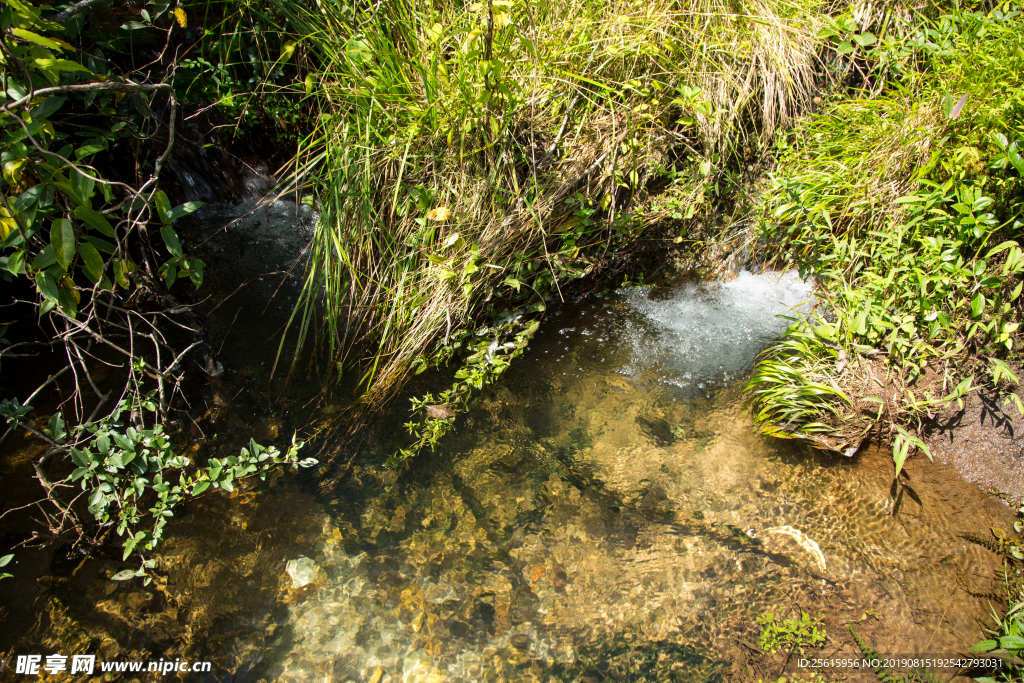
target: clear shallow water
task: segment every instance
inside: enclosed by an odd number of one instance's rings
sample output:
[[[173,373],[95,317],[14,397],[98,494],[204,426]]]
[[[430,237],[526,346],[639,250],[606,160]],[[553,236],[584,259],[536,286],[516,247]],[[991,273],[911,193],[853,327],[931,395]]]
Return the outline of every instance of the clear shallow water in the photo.
[[[734,379],[749,370],[755,354],[788,324],[775,316],[809,304],[810,288],[792,275],[743,273],[730,282],[631,290],[552,316],[528,353],[502,381],[482,394],[454,438],[396,479],[371,467],[359,469],[328,508],[315,558],[322,570],[315,597],[291,607],[286,620],[292,640],[265,663],[282,680],[307,680],[325,674],[368,680],[379,670],[389,680],[495,680],[528,676],[570,679],[613,667],[622,648],[652,676],[675,680],[711,680],[727,672],[743,635],[756,644],[756,618],[767,610],[826,609],[834,627],[871,609],[895,629],[908,653],[932,646],[951,647],[951,633],[935,629],[937,602],[949,593],[952,563],[980,559],[955,536],[949,518],[906,521],[891,518],[886,474],[754,437]],[[378,485],[389,493],[367,496]]]
[[[60,650],[73,635],[88,632],[108,659],[145,651],[215,663],[214,680],[381,681],[579,680],[727,680],[741,673],[746,651],[757,648],[756,618],[766,611],[822,613],[840,652],[846,623],[870,611],[881,619],[858,626],[882,653],[946,652],[976,642],[987,607],[956,588],[957,570],[983,584],[992,564],[983,551],[956,538],[957,531],[977,531],[999,517],[974,490],[934,475],[936,467],[912,476],[920,504],[910,501],[897,518],[890,515],[890,464],[825,456],[754,436],[738,390],[756,352],[786,327],[776,315],[809,304],[809,288],[791,275],[743,273],[727,283],[634,289],[552,312],[529,350],[499,383],[481,393],[451,439],[399,475],[381,468],[383,458],[402,443],[399,413],[368,434],[349,474],[337,489],[318,497],[287,478],[240,492],[230,500],[212,495],[175,522],[158,567],[166,578],[154,590],[102,580],[120,567],[113,561],[54,589],[47,604],[51,623],[42,639]],[[312,584],[293,589],[284,564],[300,556],[311,557],[320,570]],[[276,437],[280,427],[271,416],[257,430]],[[222,433],[244,430],[223,417]]]

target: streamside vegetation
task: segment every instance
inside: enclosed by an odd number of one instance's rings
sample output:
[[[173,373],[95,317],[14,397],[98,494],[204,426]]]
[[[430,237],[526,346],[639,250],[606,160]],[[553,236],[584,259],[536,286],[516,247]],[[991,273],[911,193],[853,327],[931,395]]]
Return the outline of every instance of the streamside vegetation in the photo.
[[[779,163],[761,193],[757,229],[764,242],[779,250],[777,261],[816,278],[822,304],[812,316],[795,320],[783,338],[764,353],[747,387],[756,422],[765,434],[806,440],[814,446],[853,455],[869,436],[893,444],[894,486],[908,457],[918,450],[931,457],[922,437],[938,411],[979,389],[998,396],[1003,409],[1024,412],[1018,395],[1019,335],[1024,267],[1024,159],[1024,17],[1013,2],[973,9],[958,4],[921,13],[904,32],[886,32],[870,44],[849,44],[864,82],[856,92],[835,91],[815,114],[778,142]],[[1006,664],[980,680],[1017,680],[1020,674],[1022,598],[1019,540],[971,537],[1005,557],[1001,582],[1005,590],[986,596],[1010,605],[1004,617],[994,610],[996,629],[975,650],[996,653]]]
[[[1024,18],[1013,3],[1004,3],[995,8],[974,10],[958,6],[919,17],[909,31],[888,34],[857,50],[865,80],[861,91],[833,94],[816,114],[779,142],[779,163],[761,198],[758,228],[763,239],[780,249],[777,261],[816,278],[823,303],[812,317],[795,321],[783,339],[765,353],[749,384],[756,421],[766,434],[806,439],[816,446],[852,454],[869,435],[892,441],[897,478],[906,458],[917,448],[929,455],[920,437],[929,419],[945,406],[984,386],[999,392],[1007,408],[1024,412],[1014,387],[1024,256],[1020,242],[1024,225],[1024,164],[1020,152],[1024,139]]]
[[[840,40],[869,40],[834,23],[842,7],[807,0],[534,2],[507,0],[468,3],[418,0],[361,5],[323,0],[306,8],[276,0],[274,6],[295,31],[298,46],[320,66],[308,77],[318,110],[314,132],[303,140],[295,171],[321,208],[303,302],[292,323],[300,340],[315,334],[334,373],[359,371],[363,406],[378,407],[391,398],[410,375],[458,359],[453,388],[420,401],[410,429],[418,444],[395,455],[400,462],[447,431],[451,418],[429,418],[428,405],[440,415],[456,414],[470,391],[495,377],[528,340],[538,314],[573,281],[601,271],[639,240],[660,239],[666,246],[683,241],[690,227],[738,204],[744,163],[811,106],[817,93],[843,75]]]
[[[153,1],[109,27],[110,16],[88,18],[95,1],[84,1],[57,12],[18,0],[0,2],[0,148],[4,170],[0,184],[0,273],[9,296],[0,333],[0,358],[7,369],[18,358],[59,365],[37,388],[4,383],[0,412],[6,424],[0,442],[18,430],[46,445],[32,465],[39,487],[40,527],[28,542],[34,544],[70,542],[83,553],[115,545],[134,565],[114,577],[121,580],[146,574],[176,505],[213,487],[231,491],[239,478],[263,476],[277,464],[310,466],[316,461],[297,458],[302,444],[294,441],[285,451],[251,442],[239,452],[193,460],[174,447],[170,424],[191,409],[183,395],[187,379],[200,368],[213,375],[220,371],[198,320],[178,297],[189,295],[185,283],[200,288],[205,264],[184,253],[174,223],[199,207],[199,201],[173,206],[161,183],[181,127],[179,107],[188,100],[196,79],[175,79],[176,67],[190,65],[177,58],[201,44],[181,37],[189,22],[186,9]],[[11,563],[11,555],[2,556],[0,566]],[[210,93],[197,87],[191,97]]]
[[[984,683],[1019,680],[1024,676],[1024,539],[1024,521],[1017,521],[1014,526],[1015,535],[1000,529],[991,529],[991,536],[974,533],[962,534],[964,539],[986,548],[1000,557],[1001,563],[996,572],[998,591],[978,592],[962,577],[958,577],[962,588],[974,595],[1004,602],[1009,606],[1002,617],[994,608],[992,612],[994,627],[987,632],[991,637],[974,645],[972,651],[986,653],[1003,661],[1002,665],[987,672],[988,676],[975,679]],[[1017,513],[1024,519],[1024,506]]]

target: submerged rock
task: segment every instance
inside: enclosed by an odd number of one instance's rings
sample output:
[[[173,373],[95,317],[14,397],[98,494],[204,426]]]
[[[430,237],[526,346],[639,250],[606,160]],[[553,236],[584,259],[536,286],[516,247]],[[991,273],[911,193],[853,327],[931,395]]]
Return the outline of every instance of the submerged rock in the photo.
[[[292,578],[292,588],[300,588],[313,582],[316,578],[319,571],[319,567],[314,561],[309,558],[304,556],[298,558],[287,562],[286,567],[286,573]]]
[[[411,655],[405,659],[402,682],[405,683],[441,683],[446,677],[444,672],[432,666],[430,657],[420,652]]]

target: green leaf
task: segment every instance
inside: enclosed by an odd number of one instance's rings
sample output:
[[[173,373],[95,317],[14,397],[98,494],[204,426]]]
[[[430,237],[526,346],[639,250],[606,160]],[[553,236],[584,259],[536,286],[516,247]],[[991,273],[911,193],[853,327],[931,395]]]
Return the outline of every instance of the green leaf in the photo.
[[[6,566],[10,563],[14,556],[13,554],[9,554],[0,558],[0,567]]]
[[[107,146],[103,144],[87,144],[75,149],[75,155],[76,159],[81,160],[98,153],[106,150]]]
[[[37,288],[46,300],[56,303],[58,300],[58,293],[56,284],[53,279],[49,274],[45,273],[37,273],[35,280]]]
[[[6,268],[12,275],[19,275],[25,273],[24,262],[25,251],[19,251],[12,254],[7,258]]]
[[[280,56],[277,61],[281,63],[289,61],[297,46],[297,42],[293,40],[289,40],[284,43]]]
[[[168,221],[172,222],[178,218],[191,213],[195,211],[204,205],[204,202],[198,201],[192,201],[180,205],[170,210],[167,214]]]
[[[867,47],[874,44],[877,39],[875,35],[869,32],[865,32],[863,33],[854,35],[853,40],[862,47]]]
[[[10,28],[11,33],[22,39],[36,44],[46,48],[63,51],[66,46],[71,47],[64,41],[57,41],[28,30],[20,28]]]
[[[45,270],[57,262],[52,249],[50,246],[45,246],[31,263],[31,268],[38,271]]]
[[[985,296],[980,292],[971,300],[971,311],[972,317],[978,317],[983,313],[986,301]]]
[[[116,233],[114,229],[103,215],[89,207],[83,204],[76,207],[73,212],[75,216],[84,221],[88,226],[109,237],[116,238]]]
[[[1024,637],[1014,635],[1000,636],[999,643],[1002,648],[1010,650],[1019,650],[1024,649]]]
[[[122,259],[115,262],[115,279],[118,285],[125,289],[128,289],[131,283],[127,276],[127,275],[136,271],[133,263]]]
[[[52,222],[50,234],[50,244],[55,260],[67,271],[75,254],[76,248],[75,232],[72,223],[66,219],[57,219]]]
[[[169,251],[173,256],[180,257],[182,256],[182,249],[177,235],[173,228],[169,226],[165,226],[160,230],[163,240]]]
[[[94,193],[95,182],[94,178],[80,172],[76,169],[71,169],[70,180],[71,188],[78,202],[82,204],[88,204]]]
[[[72,446],[70,449],[72,460],[74,463],[80,467],[87,467],[90,461],[88,455],[84,452]]]
[[[47,193],[47,184],[40,183],[23,192],[14,202],[14,209],[20,213],[36,205]]]
[[[76,318],[77,314],[77,307],[78,303],[74,295],[73,291],[66,286],[61,286],[58,291],[58,294],[61,308],[72,318]]]
[[[897,436],[893,451],[893,458],[895,466],[895,477],[898,477],[908,456],[909,444],[904,440]]]
[[[104,491],[100,488],[95,488],[92,492],[89,498],[89,507],[95,508],[101,505],[104,501]]]
[[[117,581],[122,581],[131,579],[136,577],[136,570],[128,569],[119,572],[112,576],[110,580]],[[126,542],[125,558],[131,551]],[[134,547],[134,542],[131,546]]]
[[[8,80],[7,93],[12,99],[19,99],[25,96],[27,92],[23,86],[12,80]]]
[[[204,265],[202,261],[194,260],[189,262],[191,267],[190,272],[190,278],[197,290],[202,284],[204,275],[203,271]]]
[[[867,317],[868,313],[866,309],[860,311],[855,319],[853,327],[855,334],[864,335],[867,333]]]
[[[88,242],[83,242],[79,248],[79,252],[83,260],[84,271],[93,283],[98,283],[102,277],[104,262],[96,248]]]
[[[992,258],[995,255],[1009,248],[1014,247],[1019,247],[1019,245],[1016,241],[1012,240],[1007,240],[994,247],[987,252],[986,257],[988,259]]]
[[[43,101],[42,103],[32,110],[31,115],[34,122],[48,118],[58,111],[67,98],[56,96],[52,96]]]
[[[348,57],[356,66],[360,66],[372,57],[372,49],[370,45],[357,37],[350,38],[345,46],[345,51]]]
[[[919,196],[913,195],[908,195],[899,198],[895,200],[895,203],[900,204],[909,204],[918,203],[923,199]]]
[[[113,254],[116,250],[116,246],[108,241],[91,235],[87,235],[86,240],[99,251],[108,254]]]
[[[62,59],[56,59],[38,58],[32,60],[40,70],[45,71],[81,72],[92,73],[88,68],[76,62]]]
[[[165,225],[170,223],[168,216],[171,210],[169,201],[166,195],[162,190],[159,190],[154,194],[153,199],[158,212],[158,216]]]

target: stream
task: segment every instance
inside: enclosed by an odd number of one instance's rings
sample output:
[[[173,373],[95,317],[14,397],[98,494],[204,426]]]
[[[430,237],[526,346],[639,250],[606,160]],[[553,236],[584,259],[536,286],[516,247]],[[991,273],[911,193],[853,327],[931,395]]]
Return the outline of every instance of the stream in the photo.
[[[812,287],[792,273],[742,271],[727,281],[701,282],[678,278],[594,297],[581,304],[553,306],[529,349],[496,384],[481,391],[451,437],[398,473],[382,467],[386,456],[405,443],[401,424],[409,419],[404,399],[366,436],[347,476],[330,492],[319,492],[309,477],[287,474],[191,505],[169,527],[155,587],[107,580],[121,565],[104,559],[47,582],[36,601],[48,617],[20,641],[66,652],[88,647],[108,659],[172,657],[213,661],[213,673],[189,675],[188,680],[291,681],[732,680],[749,674],[762,613],[819,615],[832,639],[827,652],[852,654],[846,623],[854,622],[875,648],[886,654],[953,653],[979,641],[988,603],[957,588],[958,573],[981,585],[991,578],[994,557],[956,534],[1012,523],[1010,511],[945,468],[915,459],[908,465],[914,496],[893,516],[888,454],[876,451],[849,459],[754,435],[740,391],[759,351],[784,331],[790,317],[815,305]],[[298,275],[266,306],[278,282],[256,278],[209,319],[227,371],[213,382],[202,427],[209,448],[231,449],[245,438],[285,441],[314,409],[327,414],[337,407],[308,401],[313,380],[295,379],[274,409],[262,398],[273,353],[255,344],[286,320]],[[209,206],[191,228],[223,298],[254,273],[288,269],[312,217],[283,204],[221,230],[227,210]],[[253,244],[251,255],[236,259],[233,240]]]

